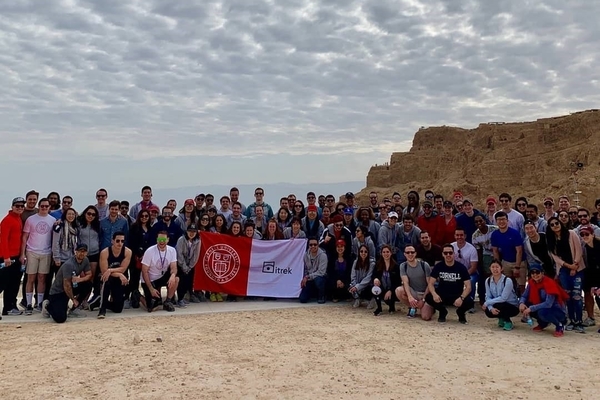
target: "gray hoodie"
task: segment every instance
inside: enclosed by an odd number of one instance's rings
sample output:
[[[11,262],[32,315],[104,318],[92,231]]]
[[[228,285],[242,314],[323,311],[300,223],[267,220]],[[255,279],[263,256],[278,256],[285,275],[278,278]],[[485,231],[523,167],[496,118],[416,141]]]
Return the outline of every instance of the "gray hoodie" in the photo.
[[[290,227],[288,227],[283,230],[284,239],[291,239],[292,237],[292,228]],[[306,234],[305,233],[301,228],[298,234],[295,238],[306,238]]]
[[[177,260],[177,264],[182,270],[186,274],[194,268],[198,260],[200,251],[200,240],[197,234],[191,242],[191,246],[187,236],[185,235],[179,238],[176,244]]]
[[[92,256],[100,253],[100,241],[98,232],[93,229],[89,224],[85,227],[79,227],[79,234],[78,243],[85,243],[88,247],[88,256]]]
[[[400,223],[396,223],[394,227],[391,226],[388,221],[384,221],[381,226],[378,237],[378,248],[381,249],[383,245],[388,245],[392,247],[392,252],[394,255],[397,251],[396,244],[398,240],[398,237],[401,233],[402,226]]]
[[[350,286],[358,288],[356,289],[360,292],[370,285],[372,280],[372,276],[375,268],[375,259],[370,257],[369,264],[369,268],[366,270],[361,270],[356,268],[357,264],[357,260],[354,261],[351,272],[351,282]]]
[[[317,277],[324,277],[326,276],[328,261],[327,256],[324,250],[320,248],[318,248],[317,256],[313,257],[309,250],[305,253],[304,258],[304,276],[307,276],[309,280],[313,280]]]

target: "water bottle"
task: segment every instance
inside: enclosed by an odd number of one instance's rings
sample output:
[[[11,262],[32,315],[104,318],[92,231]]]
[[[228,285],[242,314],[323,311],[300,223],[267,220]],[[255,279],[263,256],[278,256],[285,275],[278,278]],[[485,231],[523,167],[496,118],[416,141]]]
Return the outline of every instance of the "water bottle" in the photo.
[[[412,307],[409,309],[409,313],[410,317],[414,317],[416,313],[416,308]]]
[[[532,327],[533,325],[533,321],[531,317],[529,315],[527,318],[527,325],[528,323],[529,327]]]
[[[26,267],[27,259],[25,258],[21,266],[21,273],[25,273],[26,271]]]
[[[73,288],[77,288],[78,284],[77,282],[73,281],[72,282],[72,286]],[[72,277],[76,277],[77,275],[75,271],[72,272]]]
[[[3,263],[0,263],[0,269],[2,269],[6,267],[6,266],[5,262],[1,262]],[[12,259],[11,260],[14,264],[15,260],[12,260]]]

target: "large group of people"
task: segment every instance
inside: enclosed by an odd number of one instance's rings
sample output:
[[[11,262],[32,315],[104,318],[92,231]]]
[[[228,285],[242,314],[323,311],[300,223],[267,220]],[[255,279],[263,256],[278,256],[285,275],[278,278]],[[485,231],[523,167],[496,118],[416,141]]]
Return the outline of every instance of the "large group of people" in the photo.
[[[499,328],[512,331],[515,317],[528,324],[538,321],[533,330],[539,333],[552,323],[557,338],[567,331],[582,332],[595,325],[594,308],[600,301],[600,199],[595,202],[596,213],[570,203],[568,196],[559,196],[557,209],[553,198],[545,197],[542,210],[522,196],[513,201],[508,193],[488,197],[481,208],[457,191],[449,199],[428,189],[423,200],[417,191],[407,192],[405,205],[399,192],[379,201],[378,193],[372,191],[366,204],[356,204],[354,194],[348,191],[339,202],[333,195],[306,194],[306,202],[292,194],[279,200],[278,208],[265,203],[265,189],[255,188],[255,202],[246,206],[239,201],[239,190],[234,187],[215,204],[213,194],[201,194],[185,200],[180,208],[174,198],[161,207],[152,201],[152,190],[148,185],[141,189],[141,201],[130,205],[129,201],[109,200],[107,189],[96,191],[97,204],[75,211],[73,197],[52,192],[43,198],[34,190],[12,200],[11,209],[0,224],[0,289],[3,293],[3,317],[39,312],[57,322],[84,315],[81,310],[98,310],[98,318],[105,318],[108,310],[118,314],[124,309],[142,307],[151,312],[161,308],[170,312],[201,301],[238,301],[233,295],[193,290],[194,270],[200,254],[200,231],[262,240],[307,240],[299,301],[306,302],[316,299],[319,303],[349,301],[355,309],[365,305],[377,316],[383,312],[383,303],[391,314],[397,311],[399,302],[406,307],[408,317],[446,322],[449,306],[455,308],[459,323],[467,324],[467,314],[476,312],[476,302],[487,317],[497,319]]]

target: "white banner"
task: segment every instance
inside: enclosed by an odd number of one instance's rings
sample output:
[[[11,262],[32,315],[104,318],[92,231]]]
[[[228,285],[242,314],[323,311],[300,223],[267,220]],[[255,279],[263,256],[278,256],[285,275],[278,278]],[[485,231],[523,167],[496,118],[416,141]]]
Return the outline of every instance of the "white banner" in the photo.
[[[252,247],[250,261],[250,268],[248,278],[247,295],[261,297],[298,298],[301,290],[300,286],[304,272],[304,255],[306,251],[306,239],[292,239],[288,240],[268,241],[264,240],[252,240]]]

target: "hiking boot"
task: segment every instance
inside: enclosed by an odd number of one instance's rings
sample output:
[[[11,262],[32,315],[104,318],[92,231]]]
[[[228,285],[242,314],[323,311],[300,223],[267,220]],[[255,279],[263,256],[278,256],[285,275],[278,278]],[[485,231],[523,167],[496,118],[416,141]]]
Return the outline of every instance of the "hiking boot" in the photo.
[[[163,306],[163,310],[170,312],[174,312],[175,310],[175,308],[173,304],[170,300],[165,300]]]

